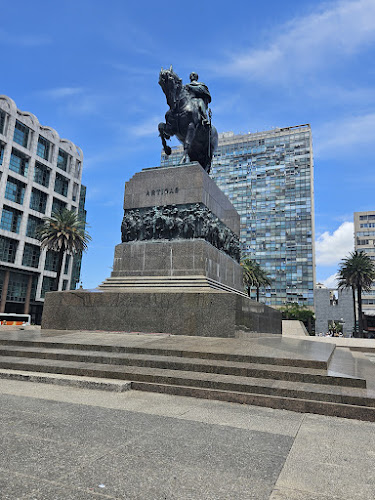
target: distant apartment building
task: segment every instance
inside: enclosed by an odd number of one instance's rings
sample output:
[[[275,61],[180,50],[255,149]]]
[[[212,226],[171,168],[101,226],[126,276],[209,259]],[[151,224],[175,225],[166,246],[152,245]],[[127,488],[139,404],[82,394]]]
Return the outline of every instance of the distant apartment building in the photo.
[[[13,100],[6,96],[0,94],[0,293],[1,299],[0,312],[19,313],[30,313],[33,321],[38,322],[41,316],[45,293],[51,289],[56,276],[57,264],[57,256],[55,252],[41,250],[35,231],[44,217],[65,207],[79,212],[84,220],[86,214],[84,209],[85,187],[81,185],[83,155],[81,149],[68,140],[60,138],[57,132],[50,127],[42,126],[33,114],[19,110]],[[62,289],[74,289],[79,280],[81,257],[66,255],[63,264]]]
[[[268,305],[280,306],[286,303],[295,303],[312,307],[314,302],[315,265],[314,248],[314,208],[313,161],[311,127],[307,124],[260,132],[236,135],[232,132],[219,134],[219,145],[214,156],[211,175],[221,189],[230,199],[241,217],[241,226],[240,235],[242,246],[242,257],[247,256],[257,261],[272,278],[272,287],[261,290],[260,300]],[[161,166],[178,165],[182,156],[182,147],[173,148],[169,157],[162,153]]]
[[[365,212],[354,212],[354,226],[355,250],[364,251],[375,262],[375,211],[367,211]],[[368,320],[366,321],[365,328],[375,331],[375,282],[371,290],[367,292],[363,291],[362,294],[362,303],[364,316],[368,316]]]

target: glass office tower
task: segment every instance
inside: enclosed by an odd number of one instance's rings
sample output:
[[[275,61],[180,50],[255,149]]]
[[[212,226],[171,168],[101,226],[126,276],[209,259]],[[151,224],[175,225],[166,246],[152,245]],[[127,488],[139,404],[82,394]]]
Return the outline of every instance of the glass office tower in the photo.
[[[242,256],[254,259],[262,266],[271,277],[272,283],[271,287],[260,291],[260,300],[268,305],[275,306],[295,302],[301,305],[314,306],[313,294],[315,279],[314,243],[313,163],[311,129],[307,124],[298,126],[274,129],[269,131],[236,135],[232,132],[219,134],[219,146],[214,155],[211,176],[230,199],[241,217],[241,230]],[[182,148],[177,146],[169,157],[162,153],[161,166],[178,165],[182,155]]]

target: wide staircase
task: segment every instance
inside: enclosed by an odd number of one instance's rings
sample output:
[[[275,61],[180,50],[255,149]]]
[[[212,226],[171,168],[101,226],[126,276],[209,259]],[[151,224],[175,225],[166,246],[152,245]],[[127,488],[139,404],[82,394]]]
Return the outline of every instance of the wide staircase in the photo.
[[[218,400],[296,411],[375,421],[375,392],[366,386],[366,377],[358,375],[358,360],[355,353],[325,345],[323,355],[319,351],[321,347],[315,342],[274,339],[269,339],[258,348],[253,350],[249,347],[252,341],[231,340],[238,343],[238,349],[215,348],[212,342],[199,348],[204,339],[181,341],[162,340],[136,344],[129,342],[118,343],[106,342],[104,334],[101,342],[94,343],[68,340],[69,335],[47,339],[7,338],[3,334],[0,339],[0,377],[28,379],[37,374],[46,376],[44,381],[48,381],[48,374],[60,374],[62,379],[66,376],[103,381],[104,389],[106,381],[131,381],[131,389]],[[288,346],[295,347],[292,356],[288,355]],[[259,345],[262,341],[253,340]]]

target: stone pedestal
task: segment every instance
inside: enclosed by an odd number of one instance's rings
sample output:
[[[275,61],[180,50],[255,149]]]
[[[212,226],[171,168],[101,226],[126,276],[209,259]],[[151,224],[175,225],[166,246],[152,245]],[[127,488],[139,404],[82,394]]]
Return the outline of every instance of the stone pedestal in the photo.
[[[125,185],[124,210],[139,209],[156,206],[193,204],[202,203],[212,212],[230,229],[238,235],[240,228],[240,218],[234,207],[226,196],[197,162],[192,164],[161,168],[145,169],[135,174]]]
[[[117,282],[114,278],[129,277],[167,277],[174,278],[191,277],[203,277],[241,292],[243,291],[242,267],[225,253],[220,251],[204,240],[200,239],[194,239],[184,240],[180,239],[171,241],[165,240],[133,242],[116,245],[112,276],[99,288],[102,288],[106,283]]]
[[[126,183],[124,206],[125,213],[122,231],[124,242],[116,246],[112,275],[94,291],[52,292],[46,294],[42,323],[42,329],[68,329],[151,332],[214,337],[233,337],[240,331],[281,334],[281,314],[276,310],[251,300],[243,293],[242,268],[235,258],[237,252],[233,251],[240,226],[239,216],[231,203],[199,164],[191,164],[170,168],[146,169],[136,174]],[[202,220],[194,219],[193,213],[199,213]]]
[[[92,292],[88,291],[56,292],[47,293],[41,329],[120,331],[154,333],[166,333],[178,335],[213,337],[235,337],[238,331],[281,334],[281,313],[277,310],[251,300],[239,294],[206,288],[198,291],[192,289],[184,290],[183,287],[169,290],[163,286],[137,291],[126,289]]]

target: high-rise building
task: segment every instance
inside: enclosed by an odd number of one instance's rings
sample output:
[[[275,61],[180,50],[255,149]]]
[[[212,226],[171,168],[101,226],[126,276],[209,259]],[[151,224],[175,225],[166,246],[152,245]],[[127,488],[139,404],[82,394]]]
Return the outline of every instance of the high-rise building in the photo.
[[[354,212],[354,219],[355,250],[364,252],[375,262],[375,211],[367,211],[365,212]],[[367,329],[375,332],[375,282],[371,290],[362,292],[362,302],[364,317],[368,316],[367,323]],[[370,321],[370,317],[374,319]]]
[[[241,228],[242,256],[247,256],[257,261],[272,278],[272,287],[260,291],[260,300],[268,305],[277,306],[292,302],[312,307],[314,302],[315,265],[314,254],[314,213],[313,162],[311,128],[308,124],[260,132],[236,135],[232,132],[219,134],[219,144],[214,156],[211,175],[218,185],[229,198],[241,216]],[[177,165],[182,157],[182,147],[173,148],[169,157],[162,153],[161,166]]]
[[[57,256],[55,252],[41,250],[35,231],[42,222],[43,218],[64,207],[78,211],[85,216],[84,201],[85,188],[81,184],[83,155],[81,149],[68,140],[60,138],[57,132],[50,127],[42,126],[33,114],[19,110],[13,100],[6,96],[0,95],[0,283],[0,293],[1,297],[0,312],[17,313],[31,313],[33,322],[40,322],[45,293],[52,288],[57,268]],[[62,289],[74,289],[79,278],[80,264],[80,256],[73,258],[66,254],[63,264]]]

